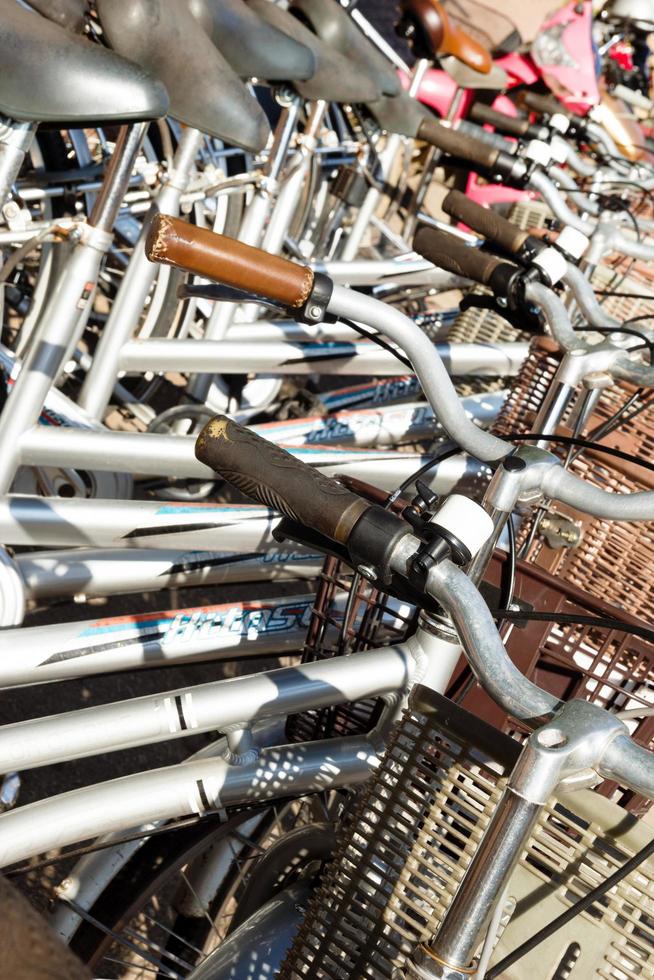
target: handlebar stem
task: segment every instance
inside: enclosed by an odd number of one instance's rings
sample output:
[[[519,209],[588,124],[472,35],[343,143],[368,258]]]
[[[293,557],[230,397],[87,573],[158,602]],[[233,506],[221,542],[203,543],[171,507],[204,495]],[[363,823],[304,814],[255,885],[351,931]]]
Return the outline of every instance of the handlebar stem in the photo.
[[[504,892],[521,854],[533,830],[542,808],[558,788],[570,783],[573,789],[598,782],[602,758],[612,744],[625,737],[625,724],[597,706],[578,699],[561,706],[555,717],[531,735],[524,747],[490,823],[467,869],[434,941],[429,948],[422,947],[416,957],[417,964],[423,969],[419,975],[430,977],[456,975],[423,968],[436,963],[445,964],[466,974],[486,929],[496,903]]]

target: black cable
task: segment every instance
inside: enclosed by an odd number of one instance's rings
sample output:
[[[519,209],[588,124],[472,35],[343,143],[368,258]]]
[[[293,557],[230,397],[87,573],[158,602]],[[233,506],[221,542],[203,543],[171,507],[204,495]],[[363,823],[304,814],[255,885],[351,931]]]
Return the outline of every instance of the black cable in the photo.
[[[572,613],[546,612],[527,610],[512,610],[508,608],[499,608],[491,611],[495,616],[512,621],[535,621],[587,626],[609,629],[638,637],[649,642],[654,642],[654,629],[644,626],[628,624],[612,618]]]
[[[363,326],[348,318],[340,316],[339,320],[347,326],[366,338],[371,340],[390,353],[414,373],[414,368],[408,358],[401,353],[383,338],[380,333],[366,330]]]
[[[438,453],[402,482],[400,486],[390,494],[386,502],[386,507],[392,505],[403,493],[407,488],[413,484],[432,468],[449,458],[458,454],[462,451],[460,445],[451,441],[449,441],[441,446]]]
[[[594,332],[606,335],[616,334],[621,333],[637,337],[643,341],[643,346],[648,348],[650,359],[650,363],[654,365],[654,341],[641,332],[632,328],[623,325],[614,327],[609,327],[585,325],[581,328],[575,328],[578,332],[580,329],[584,332]],[[639,319],[644,319],[652,317],[654,315],[649,315],[641,317],[633,318],[624,323],[636,322]],[[629,349],[634,350],[638,349],[636,346]],[[630,352],[626,349],[625,353]]]
[[[598,203],[604,210],[625,212],[633,225],[639,244],[642,239],[640,227],[637,219],[630,209],[628,204],[614,194],[612,195],[599,193],[596,195]],[[578,194],[583,194],[587,197],[591,197],[592,193],[584,189],[572,189],[564,188],[563,192],[566,196]],[[624,181],[620,183],[632,184],[640,189],[639,185],[632,181]],[[614,180],[606,183],[615,184]],[[583,204],[579,206],[583,209]]]
[[[540,930],[506,956],[498,963],[486,972],[486,980],[494,980],[502,975],[507,969],[581,913],[588,910],[612,888],[638,867],[654,853],[654,838],[642,848],[611,875]]]
[[[599,296],[604,296],[620,298],[627,298],[654,301],[654,294],[629,293],[617,292],[614,290],[607,289],[603,290],[594,290],[595,294]]]
[[[634,393],[616,412],[590,432],[588,436],[589,440],[595,441],[611,433],[620,425],[624,425],[642,413],[651,403],[654,396],[654,392],[650,392],[648,397],[644,398],[642,404],[637,407],[632,413],[627,414],[634,404],[645,395],[645,388],[638,388]]]
[[[506,438],[513,441],[522,441],[539,440],[555,442],[570,446],[579,446],[619,458],[643,467],[654,472],[654,463],[648,461],[629,453],[578,437],[566,436],[555,434],[533,433],[510,433]]]

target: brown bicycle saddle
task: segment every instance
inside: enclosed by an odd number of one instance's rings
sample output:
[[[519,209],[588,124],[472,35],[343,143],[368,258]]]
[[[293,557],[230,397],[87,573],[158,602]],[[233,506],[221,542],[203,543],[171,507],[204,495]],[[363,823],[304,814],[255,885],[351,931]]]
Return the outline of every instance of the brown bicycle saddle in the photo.
[[[450,55],[478,73],[489,74],[493,63],[490,52],[469,35],[450,21],[446,11],[439,0],[401,0],[400,6],[404,20],[410,24],[412,29],[409,38],[413,46],[419,46],[426,55],[433,58],[439,55]]]

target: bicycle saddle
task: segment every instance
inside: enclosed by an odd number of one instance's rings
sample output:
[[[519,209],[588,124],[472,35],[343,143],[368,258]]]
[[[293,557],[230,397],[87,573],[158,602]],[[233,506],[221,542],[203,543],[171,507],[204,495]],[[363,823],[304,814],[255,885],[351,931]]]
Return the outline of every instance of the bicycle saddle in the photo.
[[[20,6],[13,0],[0,0],[0,57],[3,63],[0,78],[0,114],[22,121],[64,124],[77,127],[106,122],[140,121],[164,116],[169,108],[165,87],[141,67],[129,62],[115,54],[72,34],[46,19]]]
[[[311,79],[315,68],[315,58],[310,49],[264,20],[242,0],[189,0],[189,7],[196,18],[200,20],[215,44],[234,70],[243,78],[256,78],[270,82],[281,81],[293,82]]]
[[[48,19],[58,24],[62,27],[74,33],[81,33],[84,27],[86,8],[86,0],[30,0],[30,6]]]
[[[389,133],[393,133],[412,138],[416,138],[421,125],[426,119],[432,119],[433,115],[417,100],[403,92],[396,96],[383,98],[374,102],[367,103],[367,107],[374,117],[381,128]]]
[[[402,89],[396,70],[374,47],[352,20],[344,8],[335,0],[293,0],[291,9],[300,12],[320,39],[332,47],[350,61],[356,72],[364,68],[375,80],[382,95],[391,96],[398,94]]]
[[[489,51],[461,29],[452,24],[442,4],[437,0],[401,0],[400,6],[403,18],[408,20],[413,27],[412,46],[421,48],[416,53],[432,58],[442,55],[450,55],[474,71],[486,74],[490,72],[492,65],[492,57]]]
[[[315,60],[315,69],[311,79],[295,83],[295,87],[302,97],[309,100],[322,100],[338,103],[367,102],[379,99],[383,94],[372,74],[368,72],[366,66],[351,62],[334,48],[325,43],[294,16],[269,0],[248,0],[248,6],[267,22],[311,50]]]
[[[253,152],[259,152],[266,144],[270,130],[266,117],[259,104],[231,68],[186,4],[176,0],[98,0],[97,8],[104,33],[112,48],[122,55],[135,61],[163,80],[170,94],[170,115],[187,125]]]

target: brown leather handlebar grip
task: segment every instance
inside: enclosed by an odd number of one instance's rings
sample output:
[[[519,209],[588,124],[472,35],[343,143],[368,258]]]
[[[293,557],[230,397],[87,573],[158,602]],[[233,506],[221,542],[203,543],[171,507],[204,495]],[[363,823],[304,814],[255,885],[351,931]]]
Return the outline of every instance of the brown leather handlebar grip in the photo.
[[[435,119],[426,119],[421,124],[418,130],[418,138],[436,147],[447,154],[486,168],[492,169],[497,161],[499,153],[498,149],[443,125]]]
[[[244,244],[236,240],[171,216],[158,214],[152,220],[146,242],[146,255],[150,261],[168,264],[200,276],[253,294],[291,308],[299,308],[305,303],[312,290],[314,277],[311,269]]]
[[[470,119],[478,123],[491,125],[500,132],[513,136],[519,137],[523,136],[529,131],[530,125],[529,120],[521,117],[513,117],[494,109],[490,106],[483,103],[476,103],[472,108],[469,114]]]
[[[490,208],[483,207],[459,191],[451,190],[443,201],[442,206],[444,212],[462,222],[489,241],[496,244],[504,251],[510,254],[517,254],[520,250],[529,236],[528,232],[522,230]]]
[[[414,250],[436,266],[459,276],[470,279],[480,284],[489,286],[498,270],[506,270],[510,275],[518,270],[500,258],[468,245],[454,235],[423,225],[418,230],[413,241]]]
[[[333,540],[346,544],[353,528],[359,519],[372,505],[337,482],[297,459],[281,447],[269,442],[251,430],[223,416],[217,416],[204,427],[197,439],[195,449],[196,457],[244,493],[264,505],[279,511],[293,520],[317,531]]]

